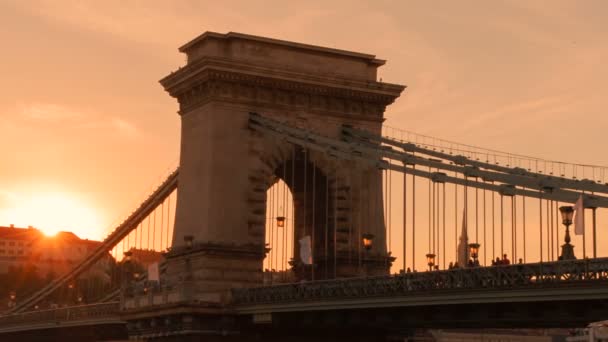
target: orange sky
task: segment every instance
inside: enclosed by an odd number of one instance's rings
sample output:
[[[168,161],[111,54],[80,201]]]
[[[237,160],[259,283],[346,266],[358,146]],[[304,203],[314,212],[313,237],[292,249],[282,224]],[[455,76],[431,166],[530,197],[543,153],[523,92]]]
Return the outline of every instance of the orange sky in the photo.
[[[157,81],[184,63],[184,58],[176,48],[206,30],[222,32],[234,31],[375,54],[389,62],[379,71],[383,81],[409,85],[403,96],[386,113],[388,125],[489,148],[571,162],[608,165],[606,150],[608,55],[608,2],[602,1],[491,1],[451,1],[429,2],[391,1],[308,1],[287,4],[283,1],[178,1],[105,1],[101,2],[61,1],[4,1],[0,2],[1,79],[0,116],[2,166],[0,170],[0,226],[12,223],[20,225],[39,224],[14,208],[39,201],[40,196],[79,203],[79,213],[73,216],[58,203],[52,222],[85,237],[100,238],[111,223],[127,215],[177,161],[179,148],[179,120],[176,101],[165,93]]]

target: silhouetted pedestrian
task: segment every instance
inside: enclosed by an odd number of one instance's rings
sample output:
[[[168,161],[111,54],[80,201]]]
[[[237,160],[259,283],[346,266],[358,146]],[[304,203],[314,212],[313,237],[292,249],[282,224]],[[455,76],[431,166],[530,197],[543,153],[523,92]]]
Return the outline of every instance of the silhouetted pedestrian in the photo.
[[[510,261],[507,256],[507,254],[503,254],[503,260],[502,258],[503,265],[510,265]]]

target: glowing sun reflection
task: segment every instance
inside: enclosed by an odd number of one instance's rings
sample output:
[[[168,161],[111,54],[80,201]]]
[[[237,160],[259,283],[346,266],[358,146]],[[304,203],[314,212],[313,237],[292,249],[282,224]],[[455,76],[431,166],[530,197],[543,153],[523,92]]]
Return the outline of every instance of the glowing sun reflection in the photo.
[[[72,197],[59,193],[48,193],[34,195],[30,197],[17,199],[11,208],[5,208],[0,212],[1,224],[4,225],[13,224],[17,227],[24,227],[33,226],[41,231],[48,236],[53,236],[60,231],[71,231],[82,238],[99,239],[103,232],[97,213],[86,204]]]

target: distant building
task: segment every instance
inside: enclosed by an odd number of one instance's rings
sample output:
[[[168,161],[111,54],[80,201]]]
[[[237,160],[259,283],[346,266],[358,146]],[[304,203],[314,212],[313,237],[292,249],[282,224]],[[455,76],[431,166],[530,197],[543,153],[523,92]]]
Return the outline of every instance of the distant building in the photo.
[[[142,249],[132,248],[128,250],[132,253],[131,256],[131,260],[135,263],[140,265],[145,268],[149,265],[153,263],[157,263],[161,261],[162,257],[162,253],[154,250],[146,249]]]
[[[600,321],[589,324],[586,328],[574,330],[572,336],[566,338],[566,342],[597,342],[608,341],[608,321]]]
[[[45,237],[40,231],[31,227],[26,229],[20,228],[16,228],[12,225],[9,227],[0,227],[0,272],[5,272],[8,270],[2,267],[8,265],[11,260],[24,260],[24,257],[33,254],[33,244],[43,238]]]
[[[34,265],[41,277],[51,273],[58,275],[66,272],[75,266],[99,246],[101,242],[83,239],[70,232],[60,232],[52,237],[48,237],[34,227],[23,228],[0,226],[0,273],[7,273],[12,268],[21,268]],[[93,268],[88,275],[95,275],[107,279],[107,271],[111,258],[108,253],[108,257],[101,261],[98,267]]]

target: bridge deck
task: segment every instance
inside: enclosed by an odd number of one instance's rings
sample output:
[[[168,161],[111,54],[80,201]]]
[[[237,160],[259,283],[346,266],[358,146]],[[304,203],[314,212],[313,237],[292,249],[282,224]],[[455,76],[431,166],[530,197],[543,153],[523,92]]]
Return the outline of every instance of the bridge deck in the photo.
[[[397,275],[295,283],[232,290],[232,305],[235,313],[243,315],[262,313],[271,313],[355,309],[372,309],[427,306],[451,304],[544,302],[557,301],[608,301],[608,258],[600,258],[557,262],[469,268],[440,271],[406,273]],[[0,316],[0,333],[74,326],[124,324],[120,317],[120,304],[116,302],[105,303],[30,312]]]
[[[126,324],[120,317],[119,312],[120,306],[119,302],[104,303],[76,306],[53,309],[32,311],[15,314],[0,316],[0,333],[5,333],[29,330],[34,330],[49,329],[82,326],[96,326],[103,325]]]
[[[371,307],[417,306],[445,304],[519,302],[550,301],[555,300],[608,299],[608,262],[608,258],[497,266],[402,274],[398,275],[297,283],[244,289],[234,289],[232,293],[237,312],[243,313],[297,311]]]

